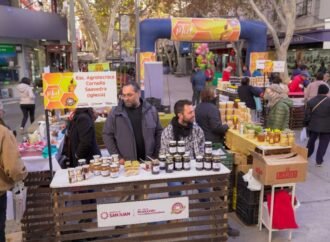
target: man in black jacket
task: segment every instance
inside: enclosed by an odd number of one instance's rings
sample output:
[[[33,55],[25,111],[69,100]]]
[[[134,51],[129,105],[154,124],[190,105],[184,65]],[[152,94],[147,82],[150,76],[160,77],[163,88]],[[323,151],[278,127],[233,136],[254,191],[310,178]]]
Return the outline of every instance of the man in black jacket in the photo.
[[[315,141],[319,138],[319,145],[316,156],[316,165],[320,167],[324,161],[323,158],[326,152],[330,139],[330,98],[326,96],[329,92],[328,86],[324,85],[320,85],[318,89],[318,95],[307,102],[306,112],[305,115],[310,116],[310,120],[308,124],[307,129],[309,132],[309,138],[307,146],[308,150],[308,158],[313,154],[315,145]]]

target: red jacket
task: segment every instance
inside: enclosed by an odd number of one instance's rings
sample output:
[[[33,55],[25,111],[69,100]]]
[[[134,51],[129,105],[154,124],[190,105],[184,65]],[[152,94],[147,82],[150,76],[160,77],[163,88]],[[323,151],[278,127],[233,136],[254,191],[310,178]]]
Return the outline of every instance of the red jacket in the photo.
[[[229,81],[230,79],[230,77],[231,73],[225,70],[224,69],[222,77],[222,81]]]
[[[303,80],[300,75],[296,75],[293,79],[291,83],[290,83],[288,87],[289,87],[289,91],[292,92],[303,92],[303,88],[302,88],[298,85],[303,84]]]

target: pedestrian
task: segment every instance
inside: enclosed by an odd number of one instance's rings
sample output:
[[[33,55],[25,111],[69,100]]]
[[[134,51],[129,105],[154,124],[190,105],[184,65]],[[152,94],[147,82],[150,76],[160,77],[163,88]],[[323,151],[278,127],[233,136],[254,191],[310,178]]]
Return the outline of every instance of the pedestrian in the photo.
[[[17,148],[17,143],[15,138],[11,131],[4,126],[0,124],[0,140],[1,144],[0,161],[0,241],[6,241],[5,236],[6,211],[7,207],[7,191],[13,188],[15,182],[22,181],[27,176],[27,172],[25,167],[22,161],[21,161],[19,152]]]
[[[94,122],[96,118],[96,114],[92,108],[77,108],[73,113],[72,118],[68,126],[68,134],[67,132],[69,142],[65,146],[65,156],[69,157],[70,163],[69,167],[74,167],[78,166],[78,159],[85,159],[87,164],[89,164],[89,161],[92,160],[94,155],[101,155],[100,151],[96,142],[95,126]]]
[[[239,86],[238,90],[238,94],[240,101],[245,102],[246,106],[251,109],[252,113],[252,117],[253,121],[257,121],[256,103],[255,98],[256,97],[257,98],[261,96],[262,90],[257,88],[250,85],[250,81],[249,77],[243,77],[241,81],[241,86]]]
[[[33,87],[31,87],[31,81],[28,77],[23,77],[21,80],[20,84],[18,84],[17,89],[19,93],[20,97],[20,107],[22,111],[23,115],[23,117],[20,128],[20,132],[24,134],[24,129],[29,116],[30,118],[31,125],[34,121],[35,119],[35,96],[33,92]]]
[[[217,105],[217,97],[215,89],[212,87],[208,87],[201,91],[201,103],[195,108],[196,120],[197,124],[201,127],[204,133],[205,140],[210,141],[214,144],[216,143],[220,143],[224,146],[224,137],[226,132],[229,128],[227,124],[223,124],[221,120],[220,112],[216,105]]]
[[[145,160],[147,156],[155,158],[158,157],[162,129],[156,108],[141,98],[141,93],[139,85],[135,82],[129,82],[123,86],[121,92],[121,99],[116,107],[112,109],[107,118],[103,131],[103,139],[106,147],[110,154],[118,154],[122,162],[125,160]]]
[[[327,67],[326,69],[324,61],[322,61],[320,67],[319,66],[318,72],[320,72],[324,74],[327,72]]]
[[[293,93],[299,92],[303,92],[304,84],[304,83],[307,78],[307,74],[302,72],[298,75],[296,75],[288,86],[289,87],[289,91]]]
[[[244,77],[250,77],[251,75],[251,74],[247,66],[245,65],[243,65],[242,72]]]
[[[324,75],[324,79],[323,77],[324,82],[328,84],[330,87],[330,82],[329,78],[330,80],[330,76],[329,72],[326,72]]]
[[[252,77],[259,77],[263,76],[263,75],[260,69],[258,69],[254,70],[254,72],[252,73]]]
[[[305,120],[310,120],[307,124],[307,130],[309,133],[309,138],[307,146],[308,152],[308,157],[310,157],[314,152],[315,143],[318,138],[319,140],[319,144],[316,156],[316,165],[321,167],[325,159],[323,159],[327,149],[330,139],[330,98],[328,97],[329,91],[329,86],[321,84],[318,88],[318,95],[307,102],[305,114]]]
[[[314,97],[318,95],[318,89],[320,85],[328,85],[324,80],[324,76],[323,72],[318,72],[316,76],[316,80],[309,84],[305,90],[304,91],[304,97],[305,103],[310,100]],[[330,93],[328,95],[330,98]]]
[[[222,77],[222,81],[229,81],[230,79],[231,73],[233,69],[232,66],[228,66],[224,69]]]
[[[204,71],[199,68],[200,67],[195,67],[195,68],[192,75],[191,80],[193,92],[192,101],[193,105],[196,105],[200,103],[200,93],[204,88],[206,84],[207,78]]]

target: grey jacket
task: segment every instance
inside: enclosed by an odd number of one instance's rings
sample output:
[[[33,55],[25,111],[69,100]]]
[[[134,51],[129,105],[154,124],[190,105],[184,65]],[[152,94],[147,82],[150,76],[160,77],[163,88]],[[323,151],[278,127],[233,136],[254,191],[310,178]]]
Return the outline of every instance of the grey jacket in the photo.
[[[137,159],[137,155],[134,132],[126,111],[125,110],[123,102],[120,102],[117,107],[114,107],[110,113],[106,121],[103,131],[103,139],[104,143],[110,154],[119,154],[121,158],[128,160],[133,160]],[[154,107],[144,100],[142,103],[142,131],[144,139],[145,147],[145,152],[146,156],[157,157],[159,152],[160,146],[160,141],[162,132],[162,128],[159,119],[158,113],[155,107]]]

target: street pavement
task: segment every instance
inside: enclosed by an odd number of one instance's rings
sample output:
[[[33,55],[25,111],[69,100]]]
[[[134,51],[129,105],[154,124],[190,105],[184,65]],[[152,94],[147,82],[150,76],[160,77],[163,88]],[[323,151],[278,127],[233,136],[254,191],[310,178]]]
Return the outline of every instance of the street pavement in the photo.
[[[330,148],[328,148],[323,167],[315,167],[315,153],[309,160],[307,182],[297,184],[296,195],[301,204],[296,213],[296,218],[299,228],[293,231],[293,236],[292,241],[299,242],[307,242],[328,241],[330,224],[329,212],[330,204]],[[171,105],[171,111],[173,111],[173,106],[176,101],[180,99],[191,99],[192,94],[192,90],[189,77],[184,77],[178,78],[171,75],[164,75],[164,90],[163,105]],[[246,226],[238,219],[235,213],[229,213],[229,221],[232,227],[240,230],[241,236],[234,238],[229,238],[229,242],[257,242],[268,241],[268,231],[264,228],[260,232],[256,225],[252,226]],[[22,115],[17,100],[10,100],[5,102],[4,106],[6,111],[5,118],[5,122],[13,129],[19,130]],[[273,232],[273,242],[279,242],[288,241],[288,231]],[[38,95],[36,107],[36,117],[44,113],[42,102],[42,98]],[[296,131],[297,143],[305,146],[307,142],[300,142],[299,137],[300,131]],[[20,135],[17,139],[21,139]]]

